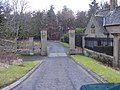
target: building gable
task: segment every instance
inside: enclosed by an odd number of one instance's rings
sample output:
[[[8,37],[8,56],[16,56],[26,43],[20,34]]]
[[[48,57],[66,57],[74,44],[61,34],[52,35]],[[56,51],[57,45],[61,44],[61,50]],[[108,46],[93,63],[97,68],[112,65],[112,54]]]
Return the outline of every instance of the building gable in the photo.
[[[99,18],[95,16],[93,14],[88,24],[86,29],[85,34],[87,34],[87,37],[107,37],[104,33],[104,31],[106,31],[104,27],[102,25],[103,20],[100,20],[104,18],[100,17],[102,18]]]

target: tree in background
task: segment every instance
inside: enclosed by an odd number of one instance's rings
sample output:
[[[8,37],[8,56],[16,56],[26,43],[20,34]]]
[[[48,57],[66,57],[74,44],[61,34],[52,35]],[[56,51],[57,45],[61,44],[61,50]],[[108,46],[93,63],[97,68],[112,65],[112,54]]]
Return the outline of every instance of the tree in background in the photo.
[[[106,1],[107,2],[103,2],[103,5],[101,2],[100,6],[100,9],[105,10],[106,9],[110,9],[110,4]]]
[[[58,37],[56,36],[58,31],[57,27],[58,29],[57,19],[56,15],[54,11],[54,7],[55,6],[51,5],[49,10],[47,12],[47,21],[48,35],[48,39],[53,39]]]
[[[65,6],[64,6],[61,13],[60,10],[57,14],[58,23],[59,25],[58,24],[61,34],[64,34],[68,32],[68,29],[72,28],[70,27],[74,28],[75,26],[75,19],[74,12],[70,9]]]
[[[25,22],[26,18],[25,15],[25,11],[27,7],[28,2],[25,0],[12,0],[12,4],[13,16],[12,20],[13,24],[13,29],[16,34],[15,37],[20,38],[25,38],[26,37],[25,32],[25,28],[24,30],[25,24],[26,20]]]
[[[99,8],[97,1],[96,3],[96,0],[94,0],[90,3],[92,4],[89,4],[90,9],[88,11],[88,19],[89,17],[89,20],[92,15],[93,13],[94,15],[96,11],[100,9]]]
[[[88,14],[84,11],[80,11],[82,12],[78,11],[76,15],[75,24],[76,28],[85,28],[87,25],[88,20],[87,15]]]
[[[12,33],[11,28],[12,30],[11,26],[11,22],[10,21],[11,15],[10,14],[12,10],[11,6],[10,6],[8,1],[2,2],[1,0],[0,5],[0,38],[10,38]]]
[[[40,38],[40,32],[41,30],[46,28],[46,23],[47,25],[46,18],[47,20],[47,15],[45,11],[34,11],[33,13],[32,11],[32,16],[28,26],[32,27],[31,28],[29,32],[30,35],[34,34],[33,35],[34,37],[39,38]]]
[[[63,26],[65,29],[66,30],[69,28],[74,27],[75,18],[74,13],[71,9],[67,8],[67,6],[63,6],[62,12],[64,25]]]
[[[56,14],[55,14],[54,10],[54,6],[52,5],[51,5],[49,10],[45,11],[40,11],[28,12],[26,13],[25,11],[27,7],[28,2],[25,0],[12,0],[12,5],[9,4],[8,0],[5,2],[0,2],[0,37],[3,38],[8,38],[8,39],[17,37],[20,38],[27,38],[30,36],[40,36],[40,31],[46,28],[48,29],[48,36],[50,39],[53,38],[57,38],[56,36],[62,35],[68,32],[69,29],[71,28],[75,29],[76,28],[85,28],[87,25],[87,23],[93,13],[94,15],[96,11],[100,9],[104,9],[108,9],[109,7],[109,6],[108,2],[104,2],[103,5],[102,3],[99,9],[98,2],[97,4],[96,0],[92,0],[91,4],[89,5],[90,9],[87,11],[78,11],[76,15],[74,15],[74,12],[70,9],[66,7],[68,6],[63,6],[63,9]]]

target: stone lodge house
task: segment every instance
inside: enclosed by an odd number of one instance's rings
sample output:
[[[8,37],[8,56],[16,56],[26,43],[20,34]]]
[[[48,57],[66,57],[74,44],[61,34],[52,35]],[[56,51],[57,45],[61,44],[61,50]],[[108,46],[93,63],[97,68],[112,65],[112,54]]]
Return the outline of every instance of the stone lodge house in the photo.
[[[120,29],[120,6],[118,6],[117,2],[118,4],[117,0],[110,0],[110,9],[102,10],[97,11],[94,15],[93,14],[86,28],[85,34],[87,35],[86,38],[94,38],[92,39],[101,38],[112,38],[113,40],[113,65],[114,67],[118,67],[119,66],[120,68],[120,55],[119,57],[120,53],[119,54],[120,50],[120,41],[119,43],[120,39],[119,41]]]
[[[92,16],[90,19],[86,28],[85,34],[87,34],[86,38],[87,37],[97,37],[101,38],[99,37],[103,38],[107,38],[108,37],[113,38],[113,34],[112,36],[110,32],[108,31],[110,30],[107,30],[106,26],[115,25],[116,25],[120,24],[120,6],[117,5],[117,0],[110,0],[110,9],[100,10],[98,11],[93,15]],[[109,18],[110,16],[110,20]]]

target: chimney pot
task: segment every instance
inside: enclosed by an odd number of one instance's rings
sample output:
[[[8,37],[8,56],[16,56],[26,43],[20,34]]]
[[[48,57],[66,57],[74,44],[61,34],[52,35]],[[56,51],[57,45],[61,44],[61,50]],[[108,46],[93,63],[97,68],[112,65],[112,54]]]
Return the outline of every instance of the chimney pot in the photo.
[[[115,9],[118,5],[117,2],[118,4],[117,0],[110,0],[110,8],[111,10]]]

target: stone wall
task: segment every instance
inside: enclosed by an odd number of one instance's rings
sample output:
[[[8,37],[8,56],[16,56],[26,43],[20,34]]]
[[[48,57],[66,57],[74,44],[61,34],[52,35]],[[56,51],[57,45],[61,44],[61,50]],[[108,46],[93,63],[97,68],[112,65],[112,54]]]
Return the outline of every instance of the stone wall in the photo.
[[[96,52],[85,48],[84,51],[84,55],[88,56],[89,57],[93,58],[98,61],[102,63],[111,67],[113,67],[113,56],[111,56],[101,53]]]
[[[13,41],[2,39],[0,39],[0,51],[12,52],[15,51],[15,42]]]
[[[20,58],[21,57],[13,53],[4,52],[0,52],[0,63],[2,63],[6,65],[10,65],[21,64],[22,63],[22,59]]]
[[[15,42],[13,41],[2,39],[0,39],[0,67],[2,67],[8,65],[18,64],[22,63],[22,59],[20,59],[20,57],[15,54],[16,49],[15,48]]]
[[[120,69],[120,36],[119,38],[119,44],[118,49],[119,47],[118,52],[118,62],[119,64],[118,65]]]

